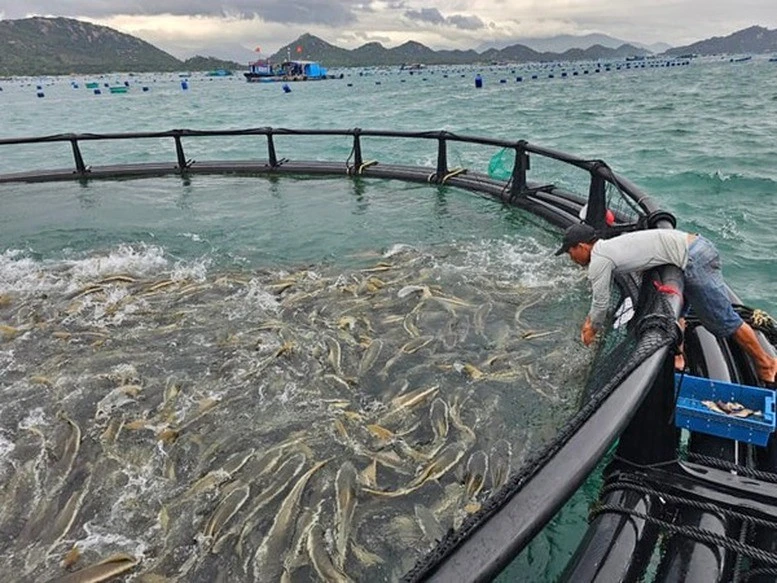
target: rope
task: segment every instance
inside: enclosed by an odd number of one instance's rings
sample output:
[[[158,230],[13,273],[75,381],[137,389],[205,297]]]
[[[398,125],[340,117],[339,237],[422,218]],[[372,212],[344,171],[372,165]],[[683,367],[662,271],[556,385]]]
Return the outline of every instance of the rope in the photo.
[[[777,579],[777,568],[771,567],[764,567],[750,570],[746,572],[742,575],[742,581],[748,581],[753,578],[761,576],[772,576]]]
[[[627,482],[617,482],[603,487],[600,493],[600,498],[612,491],[626,489],[648,495],[652,495],[657,497],[663,502],[668,502],[717,514],[751,523],[766,528],[777,529],[777,521],[755,517],[733,510],[722,508],[713,503],[703,502],[669,494],[644,486]]]
[[[441,179],[440,184],[444,184],[448,179],[467,172],[468,171],[464,168],[456,168],[451,171],[447,174]]]
[[[747,322],[752,327],[757,330],[761,331],[771,344],[777,348],[777,321],[773,317],[763,310],[750,308],[741,304],[732,304],[733,307],[743,320]]]
[[[736,471],[738,474],[750,477],[767,482],[777,484],[777,474],[773,473],[737,465],[731,462],[714,457],[688,452],[688,459],[694,461],[719,469],[730,470]]]
[[[777,554],[768,552],[758,548],[698,527],[688,526],[679,526],[643,513],[616,505],[599,505],[590,512],[589,521],[600,514],[608,512],[630,516],[646,521],[674,534],[700,542],[714,545],[769,564],[777,566]]]
[[[379,162],[376,160],[370,160],[365,162],[364,162],[359,166],[358,170],[358,174],[362,174],[365,169],[369,167],[377,164]]]

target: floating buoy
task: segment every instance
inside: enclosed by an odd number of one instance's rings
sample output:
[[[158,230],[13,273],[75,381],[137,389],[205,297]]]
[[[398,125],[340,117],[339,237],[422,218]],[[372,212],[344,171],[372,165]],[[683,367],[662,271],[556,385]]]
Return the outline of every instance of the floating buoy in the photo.
[[[482,78],[480,74],[477,74],[475,77],[475,87],[478,88],[482,88],[483,84],[483,82]]]
[[[282,87],[284,93],[290,93],[291,91],[291,89],[289,85],[285,83],[284,83]]]

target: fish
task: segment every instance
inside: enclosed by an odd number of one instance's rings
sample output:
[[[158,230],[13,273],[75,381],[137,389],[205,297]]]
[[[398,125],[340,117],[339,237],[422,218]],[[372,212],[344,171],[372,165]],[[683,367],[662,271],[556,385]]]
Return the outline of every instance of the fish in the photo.
[[[439,521],[431,510],[427,507],[421,504],[414,504],[414,512],[417,523],[427,541],[431,543],[434,543],[443,539],[445,535],[445,532]]]
[[[249,485],[237,481],[224,491],[225,493],[218,505],[208,520],[203,531],[204,536],[208,538],[214,538],[245,503],[249,495]]]
[[[499,490],[506,482],[510,472],[512,453],[512,445],[505,439],[498,439],[492,446],[490,456],[490,468],[491,487],[492,491]]]
[[[336,565],[328,553],[324,541],[324,533],[322,527],[316,523],[311,528],[308,534],[307,543],[307,548],[310,559],[319,580],[328,583],[349,583],[353,581],[349,576],[342,571],[340,566]]]
[[[47,583],[99,583],[113,578],[134,568],[140,562],[136,557],[126,554],[117,554],[106,559],[96,564],[62,576],[53,578]]]
[[[356,495],[358,486],[357,473],[355,467],[350,461],[346,461],[339,469],[335,481],[337,514],[335,546],[336,550],[335,562],[338,567],[342,569],[345,562],[352,523],[357,502]]]
[[[283,463],[274,475],[272,481],[254,498],[252,506],[241,527],[236,545],[238,556],[242,556],[242,549],[245,539],[258,523],[258,519],[254,519],[262,509],[283,493],[287,484],[301,471],[306,459],[305,455],[301,453],[297,453]]]
[[[466,452],[467,446],[462,442],[455,442],[445,446],[434,459],[427,463],[410,483],[405,487],[398,490],[390,491],[384,491],[368,488],[363,489],[365,492],[383,497],[393,498],[403,496],[413,492],[421,487],[429,481],[437,480],[454,467],[460,460]]]
[[[420,297],[424,299],[432,297],[432,293],[429,287],[425,285],[407,285],[400,289],[397,293],[398,298],[402,299],[410,295],[415,293],[419,293]]]
[[[379,339],[375,339],[369,344],[362,357],[358,367],[358,376],[360,377],[370,370],[381,353],[383,346],[383,342]]]
[[[261,544],[256,551],[253,558],[253,566],[255,578],[263,580],[274,581],[280,578],[283,565],[280,559],[288,548],[293,531],[292,526],[299,508],[299,502],[304,489],[312,475],[329,462],[329,460],[324,460],[316,464],[301,477],[282,502],[279,510],[270,528]]]
[[[477,497],[484,485],[488,467],[488,456],[481,450],[477,450],[471,454],[467,462],[464,479],[465,488],[465,492],[469,499],[473,499]]]
[[[720,408],[715,401],[709,400],[704,400],[700,403],[712,411],[721,414],[726,415],[726,411]]]
[[[447,402],[437,396],[431,403],[429,413],[430,422],[435,435],[435,441],[444,441],[448,434],[449,430],[449,424],[448,420],[449,416],[449,408]]]
[[[493,302],[486,302],[479,305],[473,316],[473,326],[475,333],[484,338],[485,333],[485,326],[486,320],[493,307]]]

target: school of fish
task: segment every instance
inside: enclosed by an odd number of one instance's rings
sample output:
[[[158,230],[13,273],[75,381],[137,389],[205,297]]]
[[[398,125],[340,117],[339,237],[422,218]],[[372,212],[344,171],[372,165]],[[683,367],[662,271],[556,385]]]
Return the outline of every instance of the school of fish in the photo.
[[[122,576],[144,583],[183,581],[394,581],[504,484],[531,451],[551,439],[575,409],[591,354],[576,341],[579,315],[559,308],[561,291],[542,284],[527,285],[498,275],[457,269],[452,251],[404,249],[393,253],[365,253],[358,268],[325,265],[222,272],[195,277],[166,274],[108,273],[70,285],[21,291],[0,289],[0,562],[4,580],[94,583]],[[41,279],[69,276],[51,271]]]

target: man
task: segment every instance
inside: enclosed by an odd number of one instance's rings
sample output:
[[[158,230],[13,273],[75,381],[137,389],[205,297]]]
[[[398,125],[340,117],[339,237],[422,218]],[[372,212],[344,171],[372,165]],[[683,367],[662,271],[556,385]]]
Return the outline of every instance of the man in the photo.
[[[769,355],[760,344],[751,326],[742,320],[731,305],[721,273],[719,253],[713,244],[702,236],[671,229],[651,229],[628,233],[606,240],[599,240],[593,227],[584,223],[571,225],[565,232],[562,245],[554,255],[567,253],[574,262],[582,266],[588,266],[588,277],[592,286],[592,300],[590,310],[581,331],[581,338],[585,345],[590,345],[603,324],[609,304],[612,274],[647,270],[659,265],[672,264],[683,270],[685,282],[685,295],[696,315],[708,331],[721,338],[732,337],[754,362],[759,379],[768,384],[774,383],[777,372],[777,359]]]

